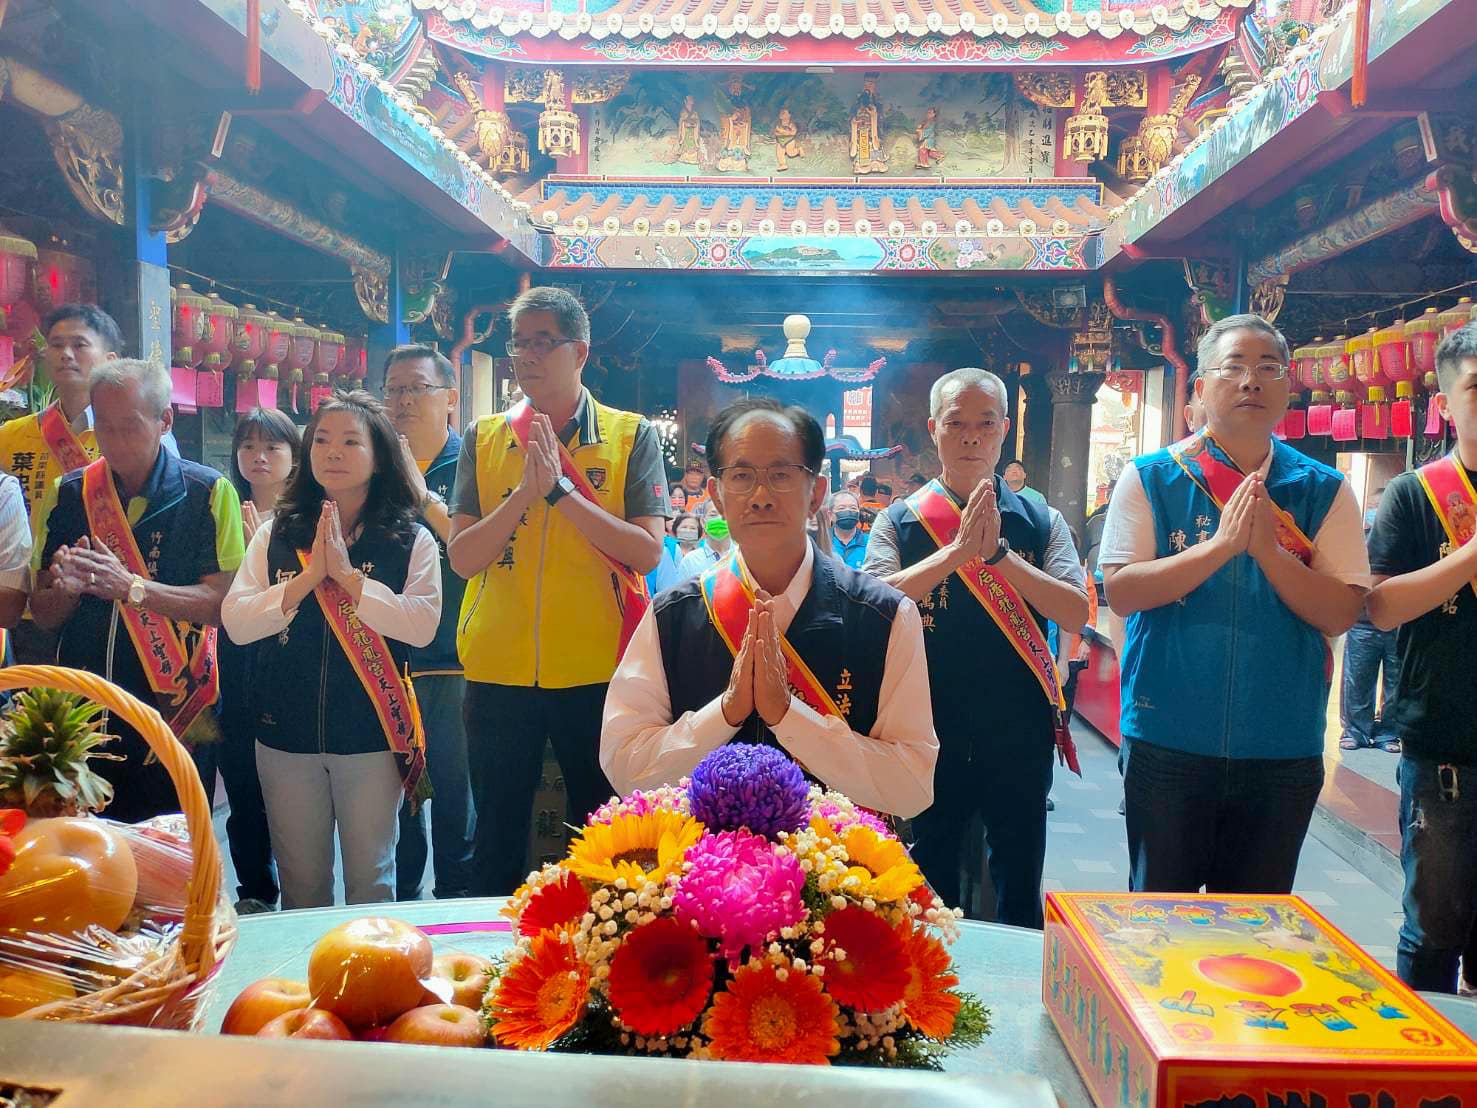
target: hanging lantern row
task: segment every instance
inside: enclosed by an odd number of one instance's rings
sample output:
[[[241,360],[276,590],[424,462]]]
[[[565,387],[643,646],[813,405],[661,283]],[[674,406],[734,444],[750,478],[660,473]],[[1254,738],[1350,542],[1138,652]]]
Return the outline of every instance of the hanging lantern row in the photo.
[[[1280,437],[1327,436],[1338,442],[1412,436],[1415,432],[1415,398],[1418,385],[1428,393],[1436,392],[1435,351],[1442,338],[1477,318],[1471,299],[1464,297],[1452,308],[1440,311],[1431,306],[1419,317],[1349,337],[1340,335],[1329,341],[1319,337],[1293,352],[1292,374],[1309,396],[1306,408],[1291,408],[1277,430]],[[1424,434],[1434,438],[1444,433],[1437,405],[1428,402]]]
[[[279,388],[286,387],[288,408],[300,412],[301,388],[311,373],[310,408],[314,408],[336,388],[351,388],[367,373],[367,352],[364,338],[349,339],[342,333],[310,325],[299,318],[288,320],[274,311],[263,311],[249,303],[238,309],[215,293],[201,294],[185,282],[171,289],[171,324],[173,343],[173,403],[185,411],[224,406],[224,372],[228,369],[236,375],[236,412],[246,412],[255,407],[279,407]]]

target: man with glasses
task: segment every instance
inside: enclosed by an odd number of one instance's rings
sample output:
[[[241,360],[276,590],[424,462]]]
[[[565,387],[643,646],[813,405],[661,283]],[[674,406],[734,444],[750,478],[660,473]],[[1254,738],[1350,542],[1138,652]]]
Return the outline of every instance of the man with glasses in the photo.
[[[590,321],[581,303],[563,288],[539,287],[521,294],[508,309],[512,336],[507,347],[524,399],[507,412],[479,419],[464,436],[452,498],[449,558],[454,571],[471,582],[460,608],[457,643],[467,682],[464,711],[477,820],[472,889],[478,895],[510,894],[523,879],[533,796],[539,780],[546,740],[552,742],[566,787],[566,823],[578,825],[612,793],[598,762],[598,736],[606,689],[625,643],[648,602],[642,576],[658,565],[670,501],[657,432],[643,416],[603,406],[582,386],[581,373],[590,352]]]
[[[1271,434],[1289,404],[1288,349],[1285,338],[1261,317],[1244,313],[1215,322],[1199,343],[1196,394],[1205,407],[1206,427],[1183,441],[1137,460],[1122,473],[1111,502],[1099,557],[1109,604],[1126,622],[1121,667],[1121,728],[1131,886],[1135,891],[1288,893],[1323,778],[1322,756],[1330,678],[1327,640],[1353,625],[1371,580],[1357,502],[1340,473],[1301,454]]]
[[[707,455],[714,472],[707,488],[729,525],[738,550],[699,576],[661,594],[643,618],[610,686],[601,740],[601,764],[620,791],[676,783],[708,753],[732,741],[781,746],[816,779],[872,809],[908,818],[929,806],[938,746],[933,727],[921,621],[916,606],[899,592],[822,552],[807,538],[806,523],[825,499],[824,442],[820,426],[807,412],[767,398],[749,398],[721,411],[708,432]]]
[[[456,373],[449,359],[427,344],[407,344],[392,349],[386,358],[384,397],[414,479],[423,523],[433,532],[440,547],[443,608],[436,636],[429,646],[413,650],[411,673],[425,731],[427,772],[435,794],[429,805],[430,852],[433,860],[434,896],[444,898],[467,896],[471,886],[474,818],[469,777],[467,739],[462,717],[465,682],[456,644],[456,632],[465,583],[451,568],[446,545],[451,525],[447,500],[454,482],[463,439],[451,427],[459,402]],[[427,806],[412,814],[408,803],[402,806],[396,860],[397,900],[419,899],[428,851]]]

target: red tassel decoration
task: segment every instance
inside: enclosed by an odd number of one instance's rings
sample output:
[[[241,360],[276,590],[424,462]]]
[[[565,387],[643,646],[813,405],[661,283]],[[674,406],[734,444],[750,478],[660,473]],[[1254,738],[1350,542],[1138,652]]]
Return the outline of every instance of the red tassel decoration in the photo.
[[[1428,398],[1427,416],[1424,431],[1425,436],[1431,438],[1438,438],[1444,436],[1444,423],[1434,396]]]
[[[246,53],[245,57],[246,87],[250,94],[260,94],[262,82],[260,0],[246,0]]]
[[[1350,102],[1355,109],[1361,107],[1366,103],[1369,59],[1369,48],[1372,0],[1358,0],[1355,18],[1354,68],[1352,77]]]
[[[1358,412],[1354,407],[1337,409],[1332,415],[1332,437],[1334,441],[1341,442],[1355,441],[1359,437],[1357,423]]]
[[[1287,440],[1300,440],[1307,436],[1308,424],[1308,414],[1304,409],[1294,408],[1288,410],[1282,422],[1282,429]]]

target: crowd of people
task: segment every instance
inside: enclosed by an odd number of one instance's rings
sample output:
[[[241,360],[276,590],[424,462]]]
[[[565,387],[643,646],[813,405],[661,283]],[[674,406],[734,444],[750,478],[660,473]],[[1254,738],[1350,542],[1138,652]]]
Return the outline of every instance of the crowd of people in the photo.
[[[122,357],[117,324],[92,305],[62,306],[45,323],[52,405],[0,427],[0,610],[15,660],[88,668],[157,705],[212,787],[218,772],[231,804],[227,832],[243,912],[328,905],[334,898],[336,842],[349,903],[418,898],[429,858],[435,897],[510,894],[521,882],[546,743],[557,756],[572,825],[620,791],[675,783],[713,749],[736,740],[780,745],[815,779],[883,815],[908,820],[912,855],[945,902],[959,902],[963,826],[980,819],[999,920],[1039,928],[1049,794],[1057,763],[1075,768],[1069,693],[1098,594],[1068,524],[1012,461],[997,475],[1011,423],[1004,382],[984,369],[956,368],[932,384],[927,426],[941,469],[891,487],[871,474],[831,492],[822,429],[805,410],[760,397],[729,404],[711,423],[703,457],[670,486],[656,429],[643,416],[604,405],[581,382],[592,339],[587,313],[568,291],[535,287],[510,306],[508,350],[523,399],[456,434],[457,372],[432,346],[406,345],[389,352],[382,394],[340,393],[319,405],[303,431],[281,412],[256,409],[238,420],[227,475],[179,457],[171,443],[170,377],[161,366]],[[1368,530],[1346,479],[1272,436],[1289,400],[1287,341],[1262,318],[1240,314],[1213,324],[1199,344],[1189,438],[1135,460],[1119,478],[1087,562],[1101,573],[1105,602],[1127,620],[1121,645],[1123,772],[1132,887],[1138,891],[1289,892],[1321,784],[1330,639],[1360,625],[1394,635],[1380,732],[1364,716],[1347,724],[1356,740],[1398,743],[1406,891],[1398,970],[1415,987],[1452,991],[1477,914],[1477,687],[1465,670],[1477,623],[1477,324],[1450,335],[1437,351],[1438,405],[1457,435],[1453,454],[1389,483]],[[117,789],[110,817],[138,821],[177,806],[169,779],[124,720],[110,721],[120,759],[97,766]]]

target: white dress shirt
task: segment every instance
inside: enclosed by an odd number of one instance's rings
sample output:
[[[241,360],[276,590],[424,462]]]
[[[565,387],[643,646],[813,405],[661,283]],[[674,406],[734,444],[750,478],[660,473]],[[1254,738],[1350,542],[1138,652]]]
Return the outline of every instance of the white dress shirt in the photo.
[[[29,592],[31,583],[30,565],[32,552],[32,541],[28,515],[20,481],[10,474],[0,473],[0,587],[20,592]]]
[[[404,592],[396,593],[383,583],[366,577],[356,609],[361,621],[372,630],[415,647],[426,646],[435,638],[442,606],[439,552],[435,541],[428,529],[417,527]],[[222,625],[233,642],[243,645],[280,633],[291,624],[299,609],[284,610],[287,581],[269,582],[268,551],[274,521],[264,522],[250,541],[245,558],[222,605]]]
[[[851,730],[844,719],[821,715],[793,695],[786,715],[771,730],[779,743],[815,777],[863,806],[907,818],[931,805],[938,743],[934,730],[921,618],[913,601],[902,598],[892,623],[876,719],[868,735]],[[721,694],[702,707],[674,721],[654,610],[646,610],[609,686],[601,734],[600,762],[610,781],[621,792],[673,783],[691,772],[704,756],[733,739],[739,730],[724,719]],[[803,563],[775,605],[775,627],[784,635],[811,586],[815,547],[807,542]],[[749,578],[740,555],[739,570]]]

